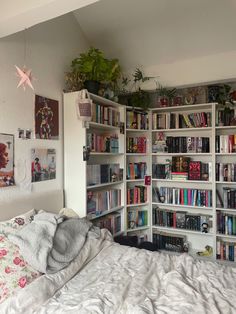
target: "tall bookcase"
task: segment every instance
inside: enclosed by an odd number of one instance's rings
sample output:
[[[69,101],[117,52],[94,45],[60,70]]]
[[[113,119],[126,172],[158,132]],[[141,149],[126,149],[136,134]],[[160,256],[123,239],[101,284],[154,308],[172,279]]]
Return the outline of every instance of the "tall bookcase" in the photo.
[[[94,103],[113,108],[120,112],[120,120],[124,127],[122,132],[120,127],[96,122],[91,122],[88,129],[84,128],[82,122],[77,118],[75,105],[78,92],[64,94],[64,149],[65,171],[64,175],[65,197],[65,205],[75,210],[82,217],[87,215],[87,199],[88,191],[106,191],[110,189],[121,189],[121,201],[119,206],[99,213],[95,216],[89,214],[89,218],[95,221],[112,214],[121,216],[121,233],[125,235],[138,235],[153,242],[155,234],[166,234],[186,237],[186,241],[190,244],[189,254],[198,257],[195,252],[204,250],[206,245],[210,245],[213,249],[213,256],[207,259],[214,260],[224,254],[229,260],[229,252],[233,245],[236,253],[236,200],[230,203],[232,208],[227,207],[227,195],[236,195],[236,182],[232,178],[236,170],[231,164],[236,164],[236,134],[233,139],[234,150],[226,151],[231,144],[232,137],[236,132],[236,126],[223,125],[219,120],[222,108],[219,104],[213,103],[157,108],[150,109],[145,115],[149,122],[145,127],[136,119],[141,119],[138,110],[120,105],[104,98],[91,94]],[[175,174],[160,178],[153,176],[153,165],[171,164],[174,157],[188,158],[193,163],[199,161],[208,169],[208,175],[201,180]],[[87,165],[101,165],[103,164],[119,164],[123,171],[123,179],[118,181],[88,186],[87,177]],[[119,142],[119,151],[115,153],[91,151],[89,161],[83,161],[83,147],[87,145],[87,133],[93,133],[101,135],[108,134],[116,134]],[[187,219],[193,219],[188,216],[197,216],[198,231],[193,221],[186,227],[177,228],[176,221],[174,226],[161,225],[156,223],[154,210],[166,212],[171,212],[172,218],[178,214],[187,215]],[[174,137],[185,138],[209,138],[209,151],[207,151],[208,142],[197,139],[200,144],[185,151],[176,152],[175,149],[180,142],[172,142],[168,139],[169,151],[165,147],[166,142],[161,140]],[[140,186],[145,186],[147,199],[142,203],[139,195],[138,202],[130,200],[130,190],[138,187],[135,191],[136,197]],[[231,168],[230,182],[221,177],[216,180],[216,172],[221,166],[217,164],[227,164],[227,174]],[[134,168],[146,163],[145,174],[152,177],[150,185],[145,185],[144,173],[136,175]],[[145,150],[141,152],[136,150],[132,152],[129,146],[134,144],[142,149],[143,145],[138,138],[145,139]],[[161,125],[161,129],[157,129],[157,115],[166,115],[165,126]],[[136,222],[130,222],[132,213],[146,211],[146,216],[136,214]],[[166,195],[158,200],[153,190],[165,191]],[[184,127],[174,115],[178,117],[183,115],[187,116]],[[209,225],[207,233],[202,232],[202,224],[206,219]],[[175,201],[169,203],[171,193],[176,197]],[[231,106],[235,117],[236,113],[235,106]],[[181,195],[178,202],[178,193],[183,193],[181,202]],[[224,146],[219,151],[217,145]],[[221,198],[221,204],[217,195],[217,191]],[[168,216],[168,224],[170,224],[170,216]],[[201,199],[197,202],[198,194]],[[205,125],[200,123],[205,120]],[[232,219],[232,231],[230,225]],[[133,112],[138,113],[135,117]],[[168,188],[172,188],[168,193]],[[225,227],[223,228],[223,218]]]

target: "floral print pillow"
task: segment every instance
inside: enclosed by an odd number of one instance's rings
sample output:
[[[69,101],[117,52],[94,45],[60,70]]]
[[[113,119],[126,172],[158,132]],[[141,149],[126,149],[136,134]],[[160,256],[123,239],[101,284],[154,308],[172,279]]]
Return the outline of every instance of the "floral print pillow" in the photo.
[[[34,217],[36,214],[35,208],[21,215],[15,217],[7,221],[1,221],[0,224],[0,233],[6,234],[7,235],[9,231],[12,231],[12,227],[14,229],[20,229],[32,221],[33,221]]]
[[[41,275],[41,274],[33,269],[23,258],[20,254],[18,247],[8,240],[6,236],[0,233],[0,304],[15,291],[23,288],[30,283],[35,279]],[[18,222],[22,222],[20,219]],[[21,226],[21,224],[18,225]]]

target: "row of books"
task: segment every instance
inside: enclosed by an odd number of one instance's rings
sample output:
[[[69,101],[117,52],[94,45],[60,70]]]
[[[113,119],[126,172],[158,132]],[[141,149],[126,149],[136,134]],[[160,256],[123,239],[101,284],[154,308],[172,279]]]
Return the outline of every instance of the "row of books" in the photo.
[[[197,189],[193,189],[170,187],[154,187],[152,188],[153,198],[153,202],[164,203],[166,204],[181,205],[197,206],[201,207],[211,207],[212,205],[212,191],[210,190]]]
[[[179,137],[167,136],[166,139],[167,152],[170,153],[209,153],[210,151],[210,141],[209,137]]]
[[[128,163],[127,166],[127,180],[140,179],[144,179],[144,177],[146,174],[147,166],[146,162],[138,162],[134,163]]]
[[[236,262],[236,242],[231,242],[219,240],[217,240],[216,245],[216,258],[220,260],[223,260]]]
[[[104,229],[108,229],[111,233],[113,235],[114,235],[119,232],[121,232],[121,214],[119,213],[115,214],[113,214],[107,215],[98,219],[93,222],[93,224],[101,229],[106,228]]]
[[[146,153],[147,145],[147,141],[146,137],[126,137],[126,152],[129,153]]]
[[[148,130],[149,127],[148,122],[148,114],[144,112],[142,112],[135,110],[127,110],[126,113],[126,128],[131,129],[138,129]]]
[[[143,186],[135,186],[127,189],[127,204],[129,205],[134,204],[138,204],[147,202],[147,187]]]
[[[95,165],[87,165],[87,170],[86,168],[87,174],[87,186],[91,186],[94,185],[107,183],[119,181],[123,180],[122,175],[123,177],[123,169],[120,169],[120,165],[118,164],[97,164]]]
[[[189,128],[193,128],[210,127],[211,125],[211,113],[209,112],[198,112],[187,114],[175,113],[171,113],[167,112],[169,113],[153,113],[152,120],[153,123],[152,126],[154,130],[159,129],[172,129]]]
[[[140,227],[147,226],[148,224],[148,211],[146,210],[133,209],[129,209],[127,215],[127,225],[128,229],[132,229]]]
[[[119,127],[120,123],[120,113],[116,108],[101,104],[97,104],[93,102],[92,107],[92,121],[98,123],[112,126]]]
[[[185,157],[179,156],[181,157],[172,157],[172,162],[167,163],[163,164],[152,164],[152,172],[153,178],[161,179],[184,180],[199,180],[206,181],[211,180],[212,170],[211,162],[205,163],[198,161],[191,161],[189,157]],[[175,161],[178,160],[178,162]]]
[[[100,152],[115,153],[119,153],[119,142],[118,135],[116,134],[104,134],[88,133],[87,131],[87,146],[90,148],[91,152]]]
[[[216,192],[218,199],[220,207],[228,209],[236,209],[236,189],[227,187],[223,187],[223,198],[222,198],[220,193],[217,189]]]
[[[217,211],[217,232],[221,234],[230,235],[236,235],[236,213],[235,215],[219,211]]]
[[[153,232],[153,242],[157,249],[164,250],[172,251],[177,252],[183,252],[184,250],[184,244],[186,241],[186,236],[179,235],[175,235],[170,233],[159,232],[155,232],[154,234]]]
[[[231,121],[236,117],[236,108],[232,109],[233,108],[228,108],[228,110],[223,109],[219,109],[216,114],[216,125],[219,126],[229,126],[231,125]]]
[[[139,245],[140,244],[144,242],[148,241],[148,235],[145,230],[132,230],[128,232],[128,235],[132,237],[137,237],[137,241]]]
[[[109,189],[111,190],[101,191],[87,191],[87,214],[89,214],[93,213],[97,215],[101,214],[104,211],[110,210],[121,205],[121,190],[119,189]]]
[[[235,153],[236,151],[236,134],[232,134],[230,135],[217,135],[216,138],[216,153]]]
[[[156,225],[166,227],[183,229],[197,231],[205,231],[203,232],[209,231],[212,226],[212,217],[210,216],[198,214],[191,214],[187,212],[179,211],[173,211],[161,209],[157,207],[158,208],[153,208],[153,224]],[[203,229],[202,225],[206,223],[208,227],[207,229]]]
[[[236,164],[234,163],[216,163],[216,181],[227,182],[236,182]]]

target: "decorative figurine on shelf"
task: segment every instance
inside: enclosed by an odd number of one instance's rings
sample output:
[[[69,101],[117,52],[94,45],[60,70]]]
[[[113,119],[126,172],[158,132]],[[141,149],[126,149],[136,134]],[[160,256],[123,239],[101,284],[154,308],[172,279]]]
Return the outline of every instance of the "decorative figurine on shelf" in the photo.
[[[115,173],[113,173],[111,177],[112,181],[112,182],[116,182],[117,180],[117,174]]]
[[[204,233],[208,233],[208,227],[209,227],[208,223],[204,222],[202,224],[202,232]]]
[[[188,253],[189,251],[189,243],[188,242],[184,242],[183,247],[183,252]]]
[[[212,256],[213,252],[213,248],[211,246],[207,245],[206,244],[205,249],[206,250],[197,252],[197,255],[202,256],[207,256],[205,257],[209,256]]]

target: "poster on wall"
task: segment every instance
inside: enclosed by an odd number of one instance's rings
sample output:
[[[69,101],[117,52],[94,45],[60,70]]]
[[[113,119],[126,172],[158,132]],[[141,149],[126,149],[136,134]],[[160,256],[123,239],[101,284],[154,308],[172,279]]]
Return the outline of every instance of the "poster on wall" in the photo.
[[[35,134],[36,138],[41,139],[48,139],[55,140],[59,139],[59,104],[57,100],[50,99],[42,96],[36,95],[35,96]]]
[[[5,187],[14,185],[14,135],[8,134],[1,134],[0,132],[0,187]]]
[[[32,149],[31,154],[31,182],[37,182],[49,180],[56,179],[56,150],[54,149]]]

